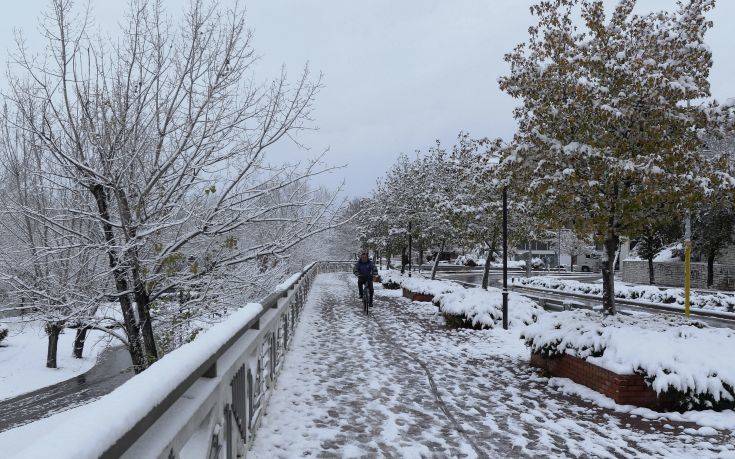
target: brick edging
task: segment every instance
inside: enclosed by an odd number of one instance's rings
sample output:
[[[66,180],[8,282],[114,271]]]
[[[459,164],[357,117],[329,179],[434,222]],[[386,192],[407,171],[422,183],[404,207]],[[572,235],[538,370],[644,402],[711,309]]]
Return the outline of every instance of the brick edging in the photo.
[[[621,375],[588,362],[580,358],[566,354],[552,357],[545,357],[538,353],[532,353],[530,361],[532,366],[544,369],[553,376],[567,378],[577,383],[599,392],[612,399],[618,404],[631,405],[659,410],[671,409],[673,405],[672,401],[657,394],[646,382],[643,376],[637,374],[627,375]]]
[[[402,286],[403,297],[410,299],[412,301],[431,302],[434,296],[432,295],[421,293],[416,293]]]

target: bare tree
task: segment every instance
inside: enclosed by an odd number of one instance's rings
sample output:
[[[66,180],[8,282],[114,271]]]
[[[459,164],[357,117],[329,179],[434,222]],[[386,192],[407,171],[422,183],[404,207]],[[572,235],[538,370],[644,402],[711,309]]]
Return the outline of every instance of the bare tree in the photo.
[[[291,85],[284,70],[275,81],[259,85],[253,78],[255,57],[243,10],[223,10],[203,0],[191,0],[181,24],[173,25],[156,1],[132,0],[120,38],[112,43],[90,33],[88,12],[76,10],[71,0],[53,0],[41,30],[46,43],[45,56],[33,56],[20,39],[11,71],[9,99],[55,166],[34,171],[52,181],[65,177],[85,192],[86,205],[74,208],[78,215],[95,222],[103,239],[98,247],[106,258],[105,275],[121,308],[126,339],[136,371],[141,371],[159,358],[151,310],[159,311],[172,292],[195,293],[186,304],[222,300],[229,292],[227,280],[249,273],[253,264],[265,257],[280,256],[302,241],[337,224],[326,216],[335,199],[329,199],[307,222],[283,218],[281,211],[315,204],[292,192],[281,201],[267,198],[325,171],[319,160],[275,166],[266,162],[266,151],[280,140],[294,139],[299,131],[310,128],[312,103],[321,84],[310,80],[308,69]],[[279,228],[268,238],[257,240],[243,236],[266,224]]]

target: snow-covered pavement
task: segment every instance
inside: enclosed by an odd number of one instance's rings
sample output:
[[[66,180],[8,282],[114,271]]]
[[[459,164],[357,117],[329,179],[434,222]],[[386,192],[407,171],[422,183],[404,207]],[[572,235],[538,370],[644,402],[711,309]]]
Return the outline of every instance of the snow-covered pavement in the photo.
[[[320,275],[311,294],[294,341],[251,453],[256,457],[339,456],[503,456],[693,457],[735,455],[735,432],[663,419],[650,419],[605,408],[559,390],[527,365],[528,353],[516,331],[488,330],[455,330],[447,328],[431,303],[412,303],[398,296],[401,292],[377,289],[372,319],[363,316],[351,276],[344,274]]]

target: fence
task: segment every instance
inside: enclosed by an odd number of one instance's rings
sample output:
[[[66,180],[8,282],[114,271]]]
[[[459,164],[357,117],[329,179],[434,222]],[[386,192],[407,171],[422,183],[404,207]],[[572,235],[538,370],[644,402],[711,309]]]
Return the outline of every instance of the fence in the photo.
[[[351,262],[325,262],[312,264],[290,283],[263,299],[260,311],[252,316],[241,316],[242,324],[231,318],[219,329],[235,331],[227,336],[212,340],[197,338],[188,349],[181,348],[166,356],[167,362],[162,365],[157,364],[132,379],[112,393],[85,407],[81,416],[70,417],[66,425],[36,442],[43,444],[34,454],[53,452],[54,457],[65,457],[73,451],[73,457],[91,457],[228,458],[243,457],[251,445],[282,366],[315,276],[321,273],[351,270]],[[164,388],[157,398],[158,402],[136,407],[118,405],[160,380]],[[186,361],[186,367],[195,370],[172,376],[164,373],[178,367],[169,364],[178,358]],[[99,420],[98,412],[105,412],[106,417]]]

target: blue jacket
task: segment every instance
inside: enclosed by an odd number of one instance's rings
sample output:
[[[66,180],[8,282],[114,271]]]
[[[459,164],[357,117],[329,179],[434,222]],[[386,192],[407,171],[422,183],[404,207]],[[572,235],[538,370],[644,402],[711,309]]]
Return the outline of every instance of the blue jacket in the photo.
[[[353,273],[357,276],[362,276],[367,277],[372,275],[377,274],[377,270],[372,260],[368,259],[368,261],[364,262],[358,260],[353,268]]]

